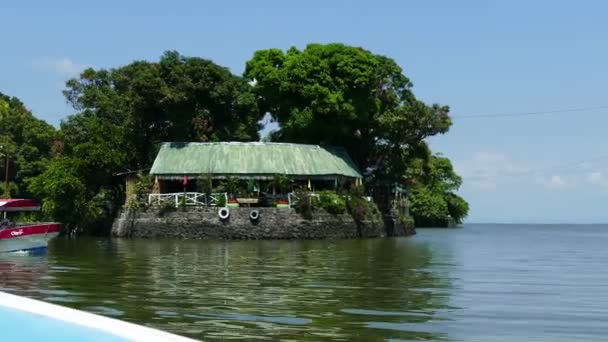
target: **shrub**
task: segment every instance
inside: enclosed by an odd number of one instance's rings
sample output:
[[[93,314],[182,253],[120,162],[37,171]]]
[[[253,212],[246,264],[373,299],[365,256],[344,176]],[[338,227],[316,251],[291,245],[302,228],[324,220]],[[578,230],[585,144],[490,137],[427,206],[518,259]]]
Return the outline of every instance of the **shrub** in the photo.
[[[349,212],[358,223],[367,219],[379,221],[382,220],[382,215],[377,205],[373,201],[369,201],[363,197],[351,195],[346,203]]]
[[[445,226],[449,215],[448,206],[442,194],[435,193],[427,188],[417,188],[409,195],[410,203],[410,212],[414,219],[417,227],[438,227]]]
[[[368,213],[368,209],[364,199],[361,197],[355,196],[351,196],[347,202],[347,207],[349,212],[358,223],[366,219]]]
[[[239,191],[240,183],[238,179],[232,176],[228,176],[230,177],[227,177],[224,183],[225,188],[231,198],[234,198]]]
[[[179,206],[184,212],[186,209],[186,197],[181,197],[180,201],[179,202]]]
[[[469,205],[464,199],[457,195],[452,193],[446,193],[445,198],[447,203],[449,215],[453,218],[456,224],[460,224],[467,215],[469,210]]]
[[[323,192],[319,193],[319,197],[315,199],[315,203],[318,207],[323,209],[331,214],[337,215],[342,214],[346,211],[346,203],[344,199],[340,196],[332,192],[328,191]]]
[[[411,216],[402,214],[401,216],[400,214],[400,223],[403,224],[406,229],[413,229],[415,225],[414,219]]]
[[[226,205],[226,199],[224,195],[220,196],[216,202],[216,206],[219,207],[225,207]]]
[[[147,209],[148,205],[146,195],[152,191],[153,185],[153,178],[149,174],[144,176],[140,176],[134,183],[132,193],[127,193],[126,207],[129,212],[134,212]]]
[[[297,199],[294,206],[297,212],[304,218],[309,220],[312,219],[312,215],[314,210],[314,202],[311,198],[308,193],[304,191],[299,190],[295,192],[295,196]]]

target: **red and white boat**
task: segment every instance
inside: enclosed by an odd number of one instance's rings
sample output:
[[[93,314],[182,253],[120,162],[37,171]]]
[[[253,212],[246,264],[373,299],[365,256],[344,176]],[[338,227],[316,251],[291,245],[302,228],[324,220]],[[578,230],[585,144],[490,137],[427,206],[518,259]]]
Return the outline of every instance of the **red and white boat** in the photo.
[[[38,250],[47,248],[49,240],[57,236],[61,229],[61,224],[48,222],[32,223],[14,223],[7,219],[7,212],[37,211],[40,210],[40,205],[35,201],[27,199],[0,199],[0,212],[3,217],[0,221],[0,253],[33,250]]]

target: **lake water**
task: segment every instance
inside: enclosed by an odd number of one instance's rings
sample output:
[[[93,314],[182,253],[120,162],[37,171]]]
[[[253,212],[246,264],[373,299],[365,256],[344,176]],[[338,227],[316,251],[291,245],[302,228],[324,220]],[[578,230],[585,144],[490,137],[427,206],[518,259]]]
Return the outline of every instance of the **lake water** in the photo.
[[[9,292],[134,322],[207,341],[237,340],[284,341],[404,341],[417,340],[496,341],[605,341],[608,335],[608,225],[468,225],[460,229],[421,229],[416,236],[407,238],[331,241],[194,241],[160,240],[58,239],[51,243],[48,253],[34,256],[18,255],[0,255],[0,287]]]

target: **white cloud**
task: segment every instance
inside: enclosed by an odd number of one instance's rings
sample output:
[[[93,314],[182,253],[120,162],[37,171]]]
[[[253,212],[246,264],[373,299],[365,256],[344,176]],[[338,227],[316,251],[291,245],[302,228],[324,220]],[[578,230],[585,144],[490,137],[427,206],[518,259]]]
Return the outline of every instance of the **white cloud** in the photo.
[[[592,172],[587,175],[587,181],[591,184],[595,186],[606,187],[608,187],[608,174],[607,176],[604,172],[598,171],[594,171],[596,172]]]
[[[566,187],[566,182],[561,176],[557,175],[554,175],[550,177],[550,179],[546,182],[546,186],[550,188],[556,189],[560,189]]]
[[[464,179],[464,184],[479,190],[490,191],[496,190],[500,182],[508,178],[512,178],[524,174],[530,170],[527,166],[514,162],[505,155],[486,151],[480,151],[473,154],[470,160],[463,162],[454,162],[455,170],[462,175]]]
[[[42,59],[36,60],[31,64],[36,68],[41,70],[53,72],[60,75],[65,76],[73,77],[78,75],[81,71],[90,66],[87,65],[74,63],[71,59],[67,58],[46,58]]]

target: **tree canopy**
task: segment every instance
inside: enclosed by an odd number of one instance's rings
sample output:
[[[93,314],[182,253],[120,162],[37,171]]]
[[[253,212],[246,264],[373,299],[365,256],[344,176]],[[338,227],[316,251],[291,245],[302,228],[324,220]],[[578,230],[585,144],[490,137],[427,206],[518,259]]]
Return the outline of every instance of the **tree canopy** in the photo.
[[[426,104],[415,97],[412,84],[394,60],[360,48],[338,44],[310,44],[303,51],[293,47],[287,51],[271,49],[257,51],[247,63],[243,77],[234,75],[226,68],[202,58],[184,56],[169,50],[157,62],[138,61],[112,69],[86,69],[79,77],[67,81],[64,96],[78,112],[61,122],[59,130],[32,116],[19,100],[0,94],[0,155],[10,154],[11,196],[31,196],[43,199],[43,211],[49,218],[63,222],[70,229],[84,228],[90,232],[105,232],[124,199],[123,180],[115,175],[120,172],[150,168],[162,141],[259,141],[260,119],[268,113],[280,126],[271,136],[271,140],[288,142],[343,146],[369,178],[391,184],[395,182],[409,185],[413,217],[428,220],[442,219],[449,215],[459,222],[468,213],[468,204],[455,193],[463,181],[454,171],[449,159],[433,154],[426,142],[427,137],[446,133],[451,125],[448,106],[436,104]]]
[[[29,196],[26,184],[30,178],[41,173],[51,156],[53,141],[56,133],[54,128],[42,120],[35,118],[19,99],[0,93],[0,166],[2,181],[0,185],[0,194],[22,197]],[[9,178],[10,182],[9,189],[4,189],[5,158],[9,154]]]
[[[221,141],[225,140],[246,141],[258,140],[260,114],[254,94],[249,84],[242,78],[234,75],[227,69],[205,59],[193,57],[185,57],[174,51],[167,51],[158,62],[137,61],[125,66],[110,70],[87,69],[76,79],[69,80],[64,94],[69,102],[84,115],[103,122],[110,128],[120,134],[133,159],[123,166],[135,168],[149,167],[156,154],[158,143],[165,141]],[[65,126],[76,126],[75,130],[79,130],[84,121],[78,118],[66,121]]]
[[[259,107],[264,112],[268,112],[279,124],[280,128],[272,136],[273,140],[305,143],[337,145],[345,147],[357,163],[364,169],[371,167],[384,173],[383,177],[403,181],[407,162],[427,137],[447,132],[451,124],[448,106],[427,105],[414,96],[411,81],[404,75],[400,66],[390,58],[374,54],[361,48],[337,44],[310,44],[303,51],[293,47],[286,52],[276,49],[260,50],[246,63],[245,77],[254,82],[254,88],[259,97]]]
[[[411,202],[410,211],[415,221],[417,226],[442,226],[446,225],[448,217],[451,217],[455,223],[462,223],[462,221],[468,214],[469,207],[467,202],[462,198],[456,194],[462,183],[462,178],[456,174],[449,159],[439,155],[433,155],[424,160],[417,160],[409,165],[409,172],[412,177],[410,188],[411,193],[409,197]]]
[[[429,137],[447,132],[451,125],[448,106],[436,104],[427,104],[417,99],[413,92],[413,84],[394,60],[360,48],[338,44],[310,44],[303,51],[293,47],[285,52],[278,49],[258,50],[247,63],[244,75],[254,84],[260,110],[269,113],[279,125],[279,129],[271,134],[271,140],[281,141],[344,146],[362,170],[371,171],[370,180],[391,184],[395,182],[409,185],[413,211],[419,222],[423,220],[445,220],[449,214],[459,223],[468,213],[468,204],[455,194],[462,182],[461,178],[455,173],[449,159],[433,155],[425,140]]]
[[[260,114],[255,96],[249,84],[242,78],[234,75],[227,69],[205,59],[184,56],[169,50],[156,62],[139,61],[114,69],[87,69],[79,77],[68,81],[64,95],[78,112],[61,123],[60,136],[60,157],[54,159],[46,170],[33,180],[30,189],[45,200],[44,209],[49,215],[65,223],[69,228],[84,227],[96,231],[107,228],[107,223],[123,200],[122,180],[115,176],[118,172],[149,168],[158,150],[160,141],[254,141],[260,139],[258,134]]]

